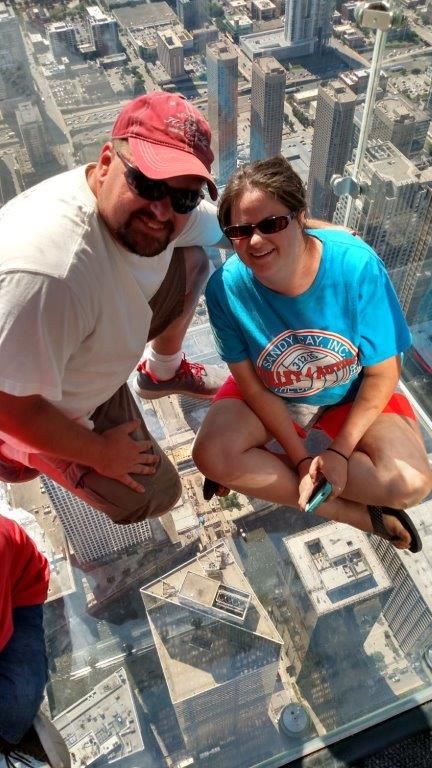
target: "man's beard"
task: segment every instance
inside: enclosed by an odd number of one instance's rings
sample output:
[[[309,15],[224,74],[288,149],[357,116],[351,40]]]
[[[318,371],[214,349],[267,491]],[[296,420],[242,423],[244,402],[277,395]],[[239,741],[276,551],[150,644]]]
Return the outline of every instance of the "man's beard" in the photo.
[[[140,232],[136,233],[134,226],[134,219],[143,218],[152,221],[158,221],[152,214],[141,215],[143,214],[132,214],[125,223],[115,231],[115,235],[120,242],[130,251],[142,257],[146,257],[150,258],[158,255],[167,248],[168,244],[171,242],[174,231],[174,224],[170,221],[165,222],[165,228],[153,234],[150,232]]]

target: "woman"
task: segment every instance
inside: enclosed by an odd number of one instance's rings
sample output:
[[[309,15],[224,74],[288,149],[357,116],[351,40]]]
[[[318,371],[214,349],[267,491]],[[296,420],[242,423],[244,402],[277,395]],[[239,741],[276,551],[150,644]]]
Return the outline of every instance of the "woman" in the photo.
[[[431,473],[419,428],[406,397],[395,392],[400,373],[400,354],[410,346],[410,334],[385,268],[372,249],[347,231],[335,228],[305,229],[305,192],[301,181],[284,158],[278,157],[241,167],[230,180],[220,200],[219,215],[221,226],[237,252],[209,280],[206,294],[210,318],[220,355],[228,364],[232,374],[216,396],[194,444],[194,458],[199,468],[213,483],[280,504],[296,506],[303,510],[322,476],[332,484],[332,496],[318,508],[318,515],[384,536],[400,549],[421,550],[421,541],[411,520],[400,508],[417,504],[431,489]],[[330,444],[317,457],[310,456],[303,441],[311,426],[326,433]],[[274,437],[282,447],[285,457],[263,448]]]

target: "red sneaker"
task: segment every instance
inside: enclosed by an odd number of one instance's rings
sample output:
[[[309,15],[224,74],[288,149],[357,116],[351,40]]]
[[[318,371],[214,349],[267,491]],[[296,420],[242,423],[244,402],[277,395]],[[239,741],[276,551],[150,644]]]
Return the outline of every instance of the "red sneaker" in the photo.
[[[151,400],[174,394],[183,394],[202,399],[211,399],[226,379],[226,371],[219,367],[188,362],[184,357],[175,375],[170,380],[158,381],[147,369],[145,360],[139,364],[133,384],[134,389],[140,397]]]

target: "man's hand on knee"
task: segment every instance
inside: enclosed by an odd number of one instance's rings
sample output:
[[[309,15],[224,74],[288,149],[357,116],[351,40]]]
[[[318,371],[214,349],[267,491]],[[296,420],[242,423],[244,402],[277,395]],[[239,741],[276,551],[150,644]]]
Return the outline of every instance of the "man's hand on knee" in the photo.
[[[98,436],[102,439],[99,455],[93,464],[93,468],[100,474],[114,479],[122,483],[136,492],[143,493],[146,489],[130,476],[133,474],[146,475],[153,475],[156,471],[156,466],[159,461],[159,457],[153,453],[153,443],[149,440],[135,440],[130,436],[141,423],[137,420],[126,423],[107,430]]]

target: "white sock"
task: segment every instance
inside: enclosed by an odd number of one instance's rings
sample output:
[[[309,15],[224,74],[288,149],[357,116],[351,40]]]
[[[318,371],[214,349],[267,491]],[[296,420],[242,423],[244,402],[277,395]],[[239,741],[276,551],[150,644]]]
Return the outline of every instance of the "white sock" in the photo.
[[[162,355],[155,352],[150,345],[146,350],[145,360],[147,368],[153,376],[159,380],[164,381],[173,377],[180,366],[183,356],[182,350],[179,351],[171,355]]]

